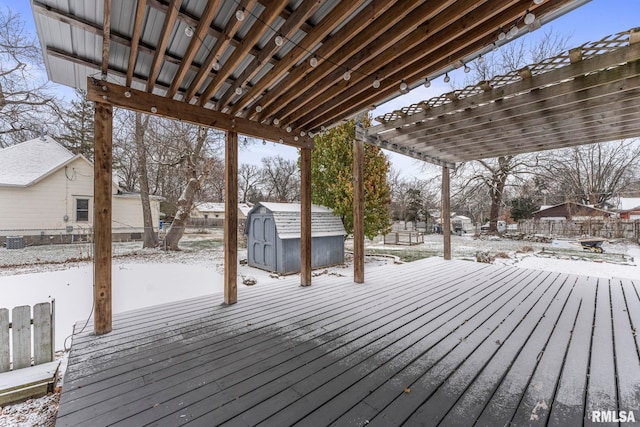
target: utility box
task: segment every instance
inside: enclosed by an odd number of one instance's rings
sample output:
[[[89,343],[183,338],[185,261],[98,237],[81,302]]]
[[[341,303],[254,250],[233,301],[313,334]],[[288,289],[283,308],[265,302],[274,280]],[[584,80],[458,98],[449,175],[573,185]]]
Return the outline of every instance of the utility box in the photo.
[[[247,236],[248,258],[248,265],[257,268],[282,274],[290,274],[300,272],[301,268],[300,252],[301,234],[301,209],[300,204],[288,203],[273,203],[259,202],[247,213],[247,225],[245,231]],[[312,204],[312,224],[311,228],[312,240],[311,250],[312,268],[317,268],[340,264],[344,263],[344,241],[346,233],[341,219],[335,216],[330,209]]]
[[[23,249],[24,247],[24,240],[23,236],[7,236],[6,239],[6,245],[7,249]]]

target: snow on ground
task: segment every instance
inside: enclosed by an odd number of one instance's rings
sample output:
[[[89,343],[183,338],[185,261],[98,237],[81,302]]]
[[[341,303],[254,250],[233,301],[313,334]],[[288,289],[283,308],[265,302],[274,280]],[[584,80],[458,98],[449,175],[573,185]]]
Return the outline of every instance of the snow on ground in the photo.
[[[113,312],[115,313],[223,291],[223,256],[220,242],[211,243],[211,238],[204,236],[186,236],[183,240],[186,249],[180,252],[168,252],[139,249],[140,243],[123,243],[114,245],[113,280]],[[56,349],[63,349],[65,339],[72,333],[73,323],[80,321],[79,327],[88,319],[92,308],[92,263],[80,260],[90,254],[90,246],[59,245],[12,250],[0,249],[0,308],[56,300]],[[640,246],[631,243],[605,245],[607,256],[587,258],[582,251],[556,251],[548,244],[506,240],[483,240],[465,236],[453,236],[453,258],[473,258],[478,251],[489,251],[494,254],[501,253],[509,258],[496,257],[495,264],[594,276],[640,279]],[[0,408],[0,426],[53,426],[60,393]],[[367,248],[398,255],[393,251],[424,252],[427,257],[442,251],[442,236],[427,235],[424,244],[410,247],[385,246],[379,241],[368,242]],[[281,279],[280,276],[240,264],[238,284],[241,288],[245,279],[255,281],[257,286],[265,286]],[[347,252],[345,265],[315,270],[312,275],[352,276],[352,256]],[[366,273],[399,261],[395,256],[367,256],[366,261]],[[239,259],[246,259],[246,251],[240,251]]]
[[[222,291],[222,277],[213,266],[181,264],[118,263],[113,266],[112,292],[114,313],[145,307]],[[93,274],[93,264],[86,263],[65,270],[23,274],[0,277],[0,288],[2,292],[0,306],[11,308],[22,305],[30,305],[55,299],[56,309],[56,349],[63,349],[65,337],[71,334],[73,325],[76,321],[87,320],[92,310],[93,292],[92,278]]]
[[[528,268],[537,270],[550,271],[570,274],[585,275],[594,277],[640,279],[640,265],[626,265],[607,262],[595,261],[589,261],[581,259],[573,259],[559,258],[551,256],[537,255],[530,254],[522,257],[509,259],[496,259],[494,264],[512,265],[521,268]],[[633,258],[640,261],[640,253]]]

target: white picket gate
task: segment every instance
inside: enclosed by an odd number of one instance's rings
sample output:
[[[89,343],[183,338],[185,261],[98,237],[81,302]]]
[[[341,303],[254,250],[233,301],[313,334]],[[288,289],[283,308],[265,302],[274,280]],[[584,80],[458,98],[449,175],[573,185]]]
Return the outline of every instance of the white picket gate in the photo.
[[[46,394],[52,387],[57,379],[59,362],[54,362],[55,344],[55,301],[36,304],[33,308],[33,318],[30,306],[19,306],[12,309],[10,317],[8,308],[0,308],[0,406],[21,400]]]

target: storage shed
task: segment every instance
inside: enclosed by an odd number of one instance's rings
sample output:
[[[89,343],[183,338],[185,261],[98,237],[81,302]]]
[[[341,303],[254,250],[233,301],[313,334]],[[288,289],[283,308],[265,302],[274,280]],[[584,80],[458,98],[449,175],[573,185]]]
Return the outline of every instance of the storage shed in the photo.
[[[248,264],[253,267],[284,274],[296,273],[300,271],[301,211],[299,204],[259,202],[248,212],[246,229],[248,253]],[[312,240],[312,250],[311,259],[312,269],[344,263],[344,240],[346,233],[341,219],[335,216],[330,209],[316,205],[312,205],[312,224],[311,228]]]

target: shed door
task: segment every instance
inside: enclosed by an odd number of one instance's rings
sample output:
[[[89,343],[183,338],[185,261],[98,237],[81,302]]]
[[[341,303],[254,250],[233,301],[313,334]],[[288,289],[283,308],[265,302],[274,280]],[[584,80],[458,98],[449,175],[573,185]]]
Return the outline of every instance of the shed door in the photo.
[[[277,269],[276,262],[276,247],[275,224],[271,216],[253,215],[251,221],[253,262],[257,266],[261,266],[266,269],[274,271]]]

